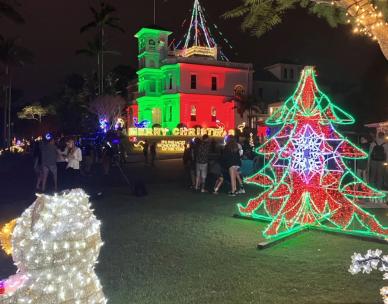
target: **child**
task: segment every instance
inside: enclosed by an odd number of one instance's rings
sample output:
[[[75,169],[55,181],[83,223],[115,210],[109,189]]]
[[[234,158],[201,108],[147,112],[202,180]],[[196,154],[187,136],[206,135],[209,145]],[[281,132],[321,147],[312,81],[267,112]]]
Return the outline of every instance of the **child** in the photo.
[[[222,168],[219,160],[211,160],[209,163],[210,167],[208,172],[216,176],[216,181],[214,187],[213,194],[217,195],[219,192],[219,190],[222,185],[224,181],[224,177],[222,172]]]

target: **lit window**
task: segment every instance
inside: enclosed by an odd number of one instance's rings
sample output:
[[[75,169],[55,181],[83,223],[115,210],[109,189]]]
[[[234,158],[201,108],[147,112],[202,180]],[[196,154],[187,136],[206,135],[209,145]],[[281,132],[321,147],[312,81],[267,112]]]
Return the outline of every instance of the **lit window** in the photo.
[[[216,122],[217,120],[217,112],[215,107],[212,107],[211,110],[211,120],[212,122]]]
[[[234,93],[235,97],[241,97],[245,95],[245,89],[243,85],[236,85],[234,88]]]
[[[169,90],[172,90],[173,86],[173,82],[172,75],[170,75],[169,78]]]
[[[191,118],[191,121],[196,121],[196,117],[197,113],[196,108],[193,104],[191,107],[191,116],[190,114]]]
[[[211,89],[212,91],[216,91],[217,89],[217,77],[213,76],[211,79]]]
[[[197,75],[192,74],[191,77],[191,89],[196,89],[197,87]]]

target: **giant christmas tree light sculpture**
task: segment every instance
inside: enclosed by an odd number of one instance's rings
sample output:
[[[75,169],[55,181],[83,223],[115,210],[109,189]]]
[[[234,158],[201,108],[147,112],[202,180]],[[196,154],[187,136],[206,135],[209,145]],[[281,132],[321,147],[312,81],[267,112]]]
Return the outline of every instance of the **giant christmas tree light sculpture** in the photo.
[[[264,187],[264,191],[257,197],[249,200],[246,205],[237,205],[241,216],[271,221],[263,233],[264,237],[275,240],[308,228],[313,228],[359,235],[385,238],[388,234],[388,228],[382,226],[375,217],[362,209],[353,202],[352,198],[370,198],[383,197],[384,194],[372,188],[355,175],[345,161],[366,158],[367,154],[352,144],[349,140],[338,133],[334,126],[354,123],[354,119],[348,114],[332,103],[327,96],[319,90],[315,80],[315,72],[313,67],[305,67],[296,90],[280,109],[267,119],[267,124],[279,129],[276,133],[256,151],[264,156],[270,161],[256,174],[246,179],[247,182]]]

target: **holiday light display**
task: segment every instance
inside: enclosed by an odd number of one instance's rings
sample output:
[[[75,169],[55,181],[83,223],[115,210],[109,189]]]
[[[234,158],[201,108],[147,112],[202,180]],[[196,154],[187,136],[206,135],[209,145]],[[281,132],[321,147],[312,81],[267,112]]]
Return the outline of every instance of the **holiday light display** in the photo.
[[[384,29],[388,24],[385,20],[384,16],[382,12],[372,1],[366,0],[355,0],[351,1],[347,0],[321,0],[322,3],[329,3],[334,6],[334,5],[345,8],[346,12],[347,19],[347,23],[353,24],[354,28],[352,32],[361,34],[370,37],[374,40],[378,40],[376,35],[380,35],[386,29]]]
[[[15,219],[4,225],[4,226],[0,231],[0,243],[2,248],[5,252],[8,255],[12,254],[12,246],[11,239],[12,233],[16,224],[16,219]]]
[[[223,137],[226,135],[234,135],[234,130],[232,129],[227,131],[222,128],[175,128],[171,129],[165,128],[128,128],[128,135],[131,137],[135,137],[139,136],[144,137],[164,137],[169,135],[181,137],[189,137],[202,136],[206,134],[212,137]]]
[[[105,133],[107,133],[109,127],[108,125],[109,123],[107,119],[105,118],[100,118],[99,121],[99,125],[101,130]]]
[[[388,236],[388,228],[382,226],[375,217],[362,209],[353,202],[351,198],[370,198],[383,197],[384,194],[372,188],[355,175],[347,164],[347,160],[351,160],[367,158],[367,154],[353,144],[336,130],[335,125],[354,124],[354,119],[348,114],[332,103],[328,97],[319,90],[315,78],[315,72],[313,67],[305,67],[301,74],[301,78],[293,95],[285,102],[283,106],[272,114],[266,121],[269,126],[277,127],[278,131],[261,146],[257,152],[265,156],[267,163],[260,171],[245,180],[249,183],[261,186],[265,190],[257,197],[249,200],[246,205],[238,204],[238,210],[242,216],[271,221],[263,233],[264,237],[275,240],[308,228],[384,238]]]
[[[352,257],[352,263],[349,269],[349,272],[354,275],[360,273],[360,272],[370,274],[374,270],[378,270],[384,272],[383,279],[386,280],[388,279],[388,255],[381,256],[382,252],[381,250],[368,250],[367,254],[364,256],[358,253],[354,253]],[[380,293],[383,299],[384,304],[388,304],[388,287],[383,287],[380,289]]]
[[[184,152],[186,145],[186,141],[174,140],[163,140],[156,146],[162,151],[160,152],[164,152],[179,153]]]
[[[175,48],[175,54],[178,56],[189,57],[195,55],[212,57],[217,59],[219,52],[221,60],[229,61],[225,54],[219,49],[216,41],[213,36],[209,26],[205,17],[205,11],[198,0],[194,0],[194,4],[191,13],[190,21],[188,29],[182,40],[178,42]],[[231,49],[233,49],[228,40],[224,38],[218,27],[214,24],[214,31],[219,34],[219,38]],[[186,24],[186,20],[183,23],[184,26]],[[179,49],[181,45],[183,45],[182,49]]]
[[[100,233],[100,223],[95,217],[91,208],[88,197],[82,190],[76,189],[61,195],[49,196],[45,195],[39,196],[35,202],[16,220],[16,224],[12,232],[8,234],[11,238],[12,246],[12,257],[18,269],[17,273],[6,280],[0,282],[0,304],[17,304],[21,303],[38,304],[49,303],[90,304],[94,303],[101,304],[106,302],[99,280],[94,270],[102,243]]]

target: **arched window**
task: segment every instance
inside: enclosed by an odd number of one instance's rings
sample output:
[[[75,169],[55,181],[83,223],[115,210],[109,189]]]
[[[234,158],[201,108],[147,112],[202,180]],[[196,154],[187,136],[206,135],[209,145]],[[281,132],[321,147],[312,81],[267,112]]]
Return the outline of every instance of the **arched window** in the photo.
[[[236,85],[234,88],[234,96],[236,97],[240,97],[244,95],[245,95],[245,89],[243,85]]]
[[[196,120],[197,113],[196,106],[194,105],[191,106],[191,111],[190,115],[191,117],[191,121],[196,121],[197,119]]]
[[[217,120],[217,111],[215,107],[212,107],[211,110],[211,120],[212,122],[216,122]]]

